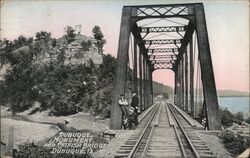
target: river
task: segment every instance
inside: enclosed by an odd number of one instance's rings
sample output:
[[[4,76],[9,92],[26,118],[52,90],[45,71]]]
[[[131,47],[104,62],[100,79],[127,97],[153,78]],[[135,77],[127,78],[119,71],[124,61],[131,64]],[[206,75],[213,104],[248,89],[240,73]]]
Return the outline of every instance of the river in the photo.
[[[242,112],[243,112],[245,117],[248,115],[249,111],[249,106],[250,102],[248,101],[250,101],[249,97],[218,97],[218,101],[220,106],[224,108],[226,108],[233,113]]]

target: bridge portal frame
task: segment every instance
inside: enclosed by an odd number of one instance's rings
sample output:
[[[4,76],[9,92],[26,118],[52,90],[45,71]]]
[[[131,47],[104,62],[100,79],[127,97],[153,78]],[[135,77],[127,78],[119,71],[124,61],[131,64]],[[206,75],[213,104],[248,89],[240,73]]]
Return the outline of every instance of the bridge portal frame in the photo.
[[[110,129],[121,129],[122,113],[118,103],[119,95],[125,93],[126,78],[127,70],[127,65],[129,49],[129,43],[130,33],[132,33],[136,41],[139,48],[138,54],[139,58],[139,69],[140,77],[138,86],[137,91],[140,95],[140,102],[145,104],[141,107],[148,107],[149,102],[152,103],[152,74],[154,70],[156,70],[149,60],[148,51],[143,42],[143,39],[140,34],[143,28],[139,28],[136,23],[137,21],[149,18],[184,18],[189,20],[188,26],[185,26],[186,33],[181,41],[181,45],[178,49],[178,54],[174,64],[170,67],[158,67],[162,69],[163,68],[172,69],[175,73],[175,99],[176,97],[175,103],[179,104],[184,101],[184,87],[183,82],[180,87],[180,81],[184,81],[183,60],[183,54],[187,51],[187,46],[192,40],[192,36],[195,30],[197,33],[197,37],[201,70],[201,76],[203,88],[205,107],[207,115],[208,129],[211,130],[221,130],[221,126],[219,114],[219,109],[216,88],[213,69],[211,56],[207,30],[204,9],[202,3],[189,3],[185,4],[175,4],[153,5],[131,6],[124,6],[122,12],[118,50],[117,57],[117,68],[114,83],[114,93],[112,101],[110,125]],[[177,12],[173,10],[177,8],[181,9]],[[150,14],[145,11],[150,9]],[[193,92],[192,88],[189,93]],[[193,107],[191,107],[192,111]]]

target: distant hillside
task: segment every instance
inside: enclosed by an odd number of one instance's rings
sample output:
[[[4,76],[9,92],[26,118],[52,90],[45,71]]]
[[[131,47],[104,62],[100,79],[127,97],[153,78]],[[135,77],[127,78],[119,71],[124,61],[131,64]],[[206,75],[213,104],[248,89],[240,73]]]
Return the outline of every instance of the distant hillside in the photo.
[[[228,90],[217,90],[217,95],[221,97],[236,97],[245,96],[249,96],[249,92],[243,91]]]
[[[245,97],[250,96],[249,92],[244,91],[230,90],[217,90],[217,93],[218,97]],[[174,88],[170,86],[162,84],[163,83],[153,82],[153,87],[154,93],[155,95],[165,92],[167,92],[170,96],[173,95],[174,92]],[[196,91],[195,89],[194,91]],[[201,91],[200,93],[202,93]]]
[[[161,84],[163,83],[153,82],[153,91],[155,95],[160,94],[164,92],[167,92],[171,98],[173,96],[173,92],[174,92],[172,87],[171,87],[167,85]]]

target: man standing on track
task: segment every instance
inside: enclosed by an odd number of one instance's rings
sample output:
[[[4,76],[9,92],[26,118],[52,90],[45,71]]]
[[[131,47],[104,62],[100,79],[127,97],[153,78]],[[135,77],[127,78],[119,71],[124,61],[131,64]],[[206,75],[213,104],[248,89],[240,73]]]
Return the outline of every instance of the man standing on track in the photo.
[[[136,113],[138,108],[139,103],[139,99],[136,93],[134,91],[133,94],[131,95],[133,95],[132,99],[131,106],[136,109]]]
[[[134,109],[133,118],[135,120],[133,120],[136,126],[138,123],[138,111],[137,111],[139,107],[138,108],[139,103],[139,99],[136,93],[134,91],[133,94],[131,105]]]

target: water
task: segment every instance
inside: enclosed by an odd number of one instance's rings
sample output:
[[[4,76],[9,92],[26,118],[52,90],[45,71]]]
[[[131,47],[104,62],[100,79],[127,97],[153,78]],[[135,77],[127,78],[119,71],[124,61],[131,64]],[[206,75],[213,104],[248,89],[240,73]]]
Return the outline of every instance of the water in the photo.
[[[249,113],[249,106],[250,100],[249,100],[250,98],[248,97],[218,97],[219,106],[224,107],[222,108],[226,108],[233,113],[242,112],[243,112],[246,117]]]

